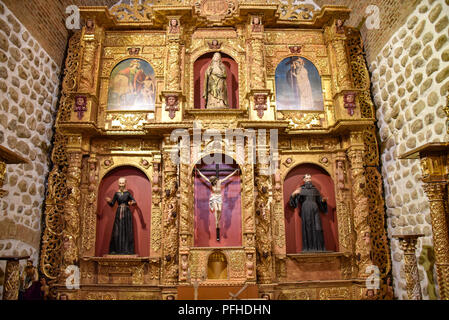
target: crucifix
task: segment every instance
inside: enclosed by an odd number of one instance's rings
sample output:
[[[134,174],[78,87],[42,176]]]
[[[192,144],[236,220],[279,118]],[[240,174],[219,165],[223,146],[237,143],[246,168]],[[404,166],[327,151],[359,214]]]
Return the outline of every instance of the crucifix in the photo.
[[[221,192],[222,188],[222,184],[234,175],[240,170],[238,169],[234,170],[233,172],[222,179],[219,179],[220,172],[225,172],[230,170],[228,169],[220,170],[219,164],[216,164],[214,170],[208,169],[204,169],[203,172],[215,172],[215,176],[210,178],[210,179],[205,176],[200,170],[196,169],[196,170],[203,179],[211,185],[211,194],[209,200],[209,206],[210,210],[214,213],[216,225],[216,237],[217,241],[220,241],[220,228],[219,224],[221,216],[222,210],[222,206],[223,202]]]

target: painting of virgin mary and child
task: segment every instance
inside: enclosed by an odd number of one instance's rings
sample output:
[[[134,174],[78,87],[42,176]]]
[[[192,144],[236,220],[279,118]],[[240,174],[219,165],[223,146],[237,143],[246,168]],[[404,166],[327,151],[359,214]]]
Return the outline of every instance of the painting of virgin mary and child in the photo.
[[[297,56],[293,56],[282,60],[276,69],[275,77],[276,93],[276,102],[277,110],[290,110],[313,111],[321,111],[324,109],[321,79],[317,69],[309,60]]]
[[[118,64],[113,70],[110,76],[108,98],[108,110],[125,110],[129,111],[140,110],[146,110],[144,111],[154,110],[155,106],[156,84],[154,71],[149,63],[141,59],[126,59]]]

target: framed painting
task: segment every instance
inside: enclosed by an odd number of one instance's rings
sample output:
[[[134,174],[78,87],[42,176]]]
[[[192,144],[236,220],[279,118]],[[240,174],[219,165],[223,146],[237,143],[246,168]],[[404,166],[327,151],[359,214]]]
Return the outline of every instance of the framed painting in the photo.
[[[122,61],[115,66],[110,76],[108,96],[108,111],[151,111],[155,109],[156,85],[155,73],[151,65],[146,61],[141,59],[131,58]]]
[[[275,75],[276,101],[277,110],[324,111],[324,104],[322,90],[321,78],[317,69],[312,62],[304,58],[297,56],[293,56],[284,59],[279,64],[276,69]]]

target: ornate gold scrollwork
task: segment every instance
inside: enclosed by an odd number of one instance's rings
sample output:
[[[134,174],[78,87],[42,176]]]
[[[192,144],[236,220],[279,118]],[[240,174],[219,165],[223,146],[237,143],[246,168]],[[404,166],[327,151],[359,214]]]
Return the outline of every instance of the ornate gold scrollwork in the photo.
[[[280,19],[285,20],[310,20],[313,18],[315,7],[313,4],[308,4],[299,2],[295,0],[286,0],[282,1],[279,10],[280,10]]]
[[[63,220],[64,210],[64,203],[67,196],[67,180],[68,160],[66,150],[68,138],[59,132],[56,132],[52,155],[53,167],[48,176],[48,186],[45,204],[45,212],[44,216],[45,222],[45,227],[43,232],[40,259],[40,269],[45,276],[52,281],[47,282],[50,284],[55,282],[60,272],[59,267],[62,261],[62,247],[63,241],[62,237],[64,224]]]
[[[4,286],[3,291],[3,300],[17,300],[18,296],[19,290],[20,267],[19,260],[11,260],[7,261],[4,279],[5,279],[3,286]]]
[[[152,17],[152,6],[155,1],[153,0],[144,0],[143,3],[139,0],[132,0],[131,4],[123,3],[114,6],[109,10],[111,14],[115,15],[118,21],[125,22],[148,22]]]
[[[78,84],[78,73],[80,64],[81,32],[76,32],[70,39],[69,41],[67,57],[65,62],[64,79],[62,83],[62,91],[60,100],[58,105],[60,105],[57,118],[57,122],[69,121],[73,107],[74,103],[74,99],[68,94],[76,91]]]

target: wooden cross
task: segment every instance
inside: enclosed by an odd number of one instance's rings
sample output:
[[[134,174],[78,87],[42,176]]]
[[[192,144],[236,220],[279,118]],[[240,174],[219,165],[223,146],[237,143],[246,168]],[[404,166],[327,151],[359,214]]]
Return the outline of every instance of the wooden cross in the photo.
[[[194,300],[198,300],[198,289],[200,282],[196,278],[192,283],[191,276],[191,272],[189,267],[187,274],[187,281],[192,284],[193,284],[194,292]],[[205,280],[205,275],[203,274],[201,283],[202,282]]]
[[[202,169],[201,171],[202,173],[209,172],[214,172],[218,180],[220,172],[228,172],[232,170],[233,169],[220,169],[220,168],[219,164],[215,164],[215,168],[213,169]]]
[[[229,291],[230,299],[231,300],[238,300],[238,296],[248,287],[248,283],[244,283],[246,284],[235,294],[234,294],[230,292]]]

